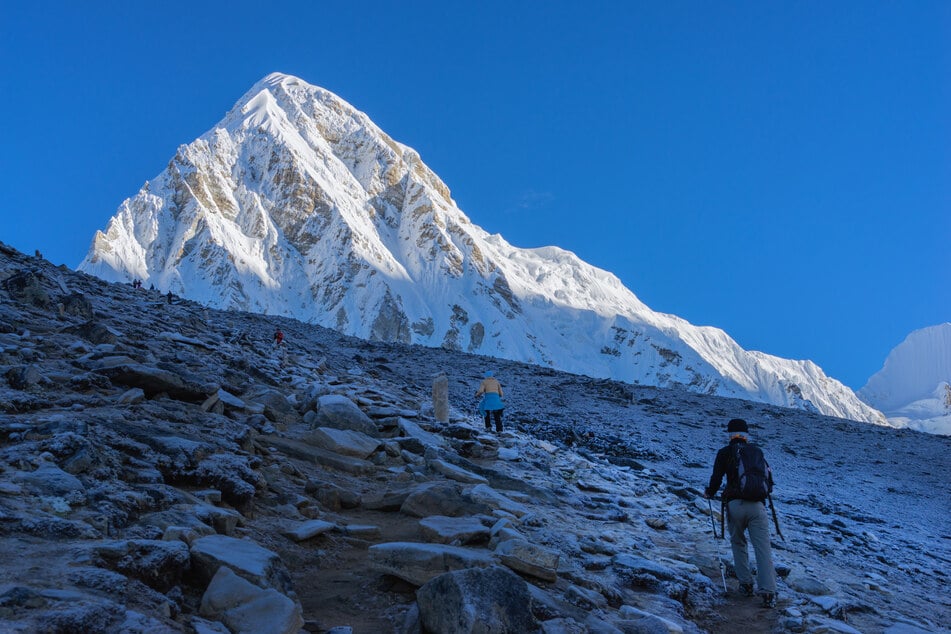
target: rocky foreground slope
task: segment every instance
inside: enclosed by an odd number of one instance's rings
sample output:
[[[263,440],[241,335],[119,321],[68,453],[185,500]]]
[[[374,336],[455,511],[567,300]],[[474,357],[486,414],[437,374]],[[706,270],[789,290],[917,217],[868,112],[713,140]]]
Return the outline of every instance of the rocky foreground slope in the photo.
[[[949,622],[948,458],[951,440],[746,402],[594,379],[446,350],[366,342],[289,319],[225,312],[79,274],[0,247],[0,632],[546,632],[924,632]],[[729,549],[712,538],[706,503],[699,496],[726,419],[738,414],[750,420],[778,476],[777,499],[786,541],[773,540],[782,579],[780,609],[766,612],[751,600],[723,593],[716,559]],[[475,384],[489,366],[507,387],[506,433],[486,436],[473,415]],[[438,374],[448,378],[449,421],[435,420],[431,389]],[[279,325],[288,336],[284,348],[274,348],[270,333]]]

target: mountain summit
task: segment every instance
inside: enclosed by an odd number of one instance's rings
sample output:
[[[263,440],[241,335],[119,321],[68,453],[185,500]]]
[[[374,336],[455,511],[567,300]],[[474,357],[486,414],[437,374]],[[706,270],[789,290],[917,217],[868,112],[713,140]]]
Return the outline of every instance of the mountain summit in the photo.
[[[892,425],[899,427],[907,427],[925,432],[951,435],[951,321],[914,331],[890,352],[881,370],[874,374],[857,394],[864,402],[885,412]]]
[[[452,200],[449,190],[412,149],[391,139],[364,114],[332,93],[291,76],[274,72],[253,86],[215,128],[179,150],[163,172],[120,206],[104,233],[98,231],[80,270],[114,282],[134,279],[214,307],[290,316],[366,339],[436,346],[532,363],[586,375],[660,386],[680,385],[700,393],[731,396],[883,424],[886,419],[810,361],[794,361],[744,350],[721,329],[694,326],[679,317],[650,311],[616,276],[583,262],[572,253],[556,247],[520,249],[474,225]]]

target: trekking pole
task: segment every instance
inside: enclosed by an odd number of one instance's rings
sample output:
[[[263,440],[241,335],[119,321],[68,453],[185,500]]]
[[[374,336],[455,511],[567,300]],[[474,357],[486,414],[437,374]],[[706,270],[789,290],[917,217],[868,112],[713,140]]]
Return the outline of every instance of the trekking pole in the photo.
[[[779,522],[778,523],[778,518],[774,503],[770,494],[768,492],[767,496],[770,506],[775,527],[776,527],[777,534],[785,543],[785,538],[782,533]]]
[[[708,504],[709,514],[714,541],[716,549],[716,554],[724,590],[725,595],[728,592],[725,577],[725,565],[720,554],[720,548],[716,530],[715,522],[713,517],[712,504],[709,498],[707,498]]]

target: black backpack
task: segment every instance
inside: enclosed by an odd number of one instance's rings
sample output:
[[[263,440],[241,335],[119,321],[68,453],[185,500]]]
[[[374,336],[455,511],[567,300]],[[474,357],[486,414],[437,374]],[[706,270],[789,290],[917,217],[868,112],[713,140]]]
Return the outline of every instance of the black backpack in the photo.
[[[739,442],[736,447],[734,456],[737,470],[736,491],[735,497],[739,499],[762,502],[766,500],[771,490],[771,479],[769,474],[770,470],[762,451],[757,446]]]

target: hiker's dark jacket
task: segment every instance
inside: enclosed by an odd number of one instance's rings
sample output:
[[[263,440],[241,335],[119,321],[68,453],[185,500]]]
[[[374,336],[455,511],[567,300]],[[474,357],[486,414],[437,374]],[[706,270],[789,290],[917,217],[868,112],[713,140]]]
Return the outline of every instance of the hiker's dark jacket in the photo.
[[[728,445],[719,450],[715,459],[712,475],[705,493],[711,499],[719,489],[725,475],[727,482],[722,498],[724,503],[738,497],[738,475],[735,460],[736,448],[738,444],[746,445],[747,441],[743,438],[733,438]],[[769,492],[773,487],[772,472],[767,463],[767,478]]]

